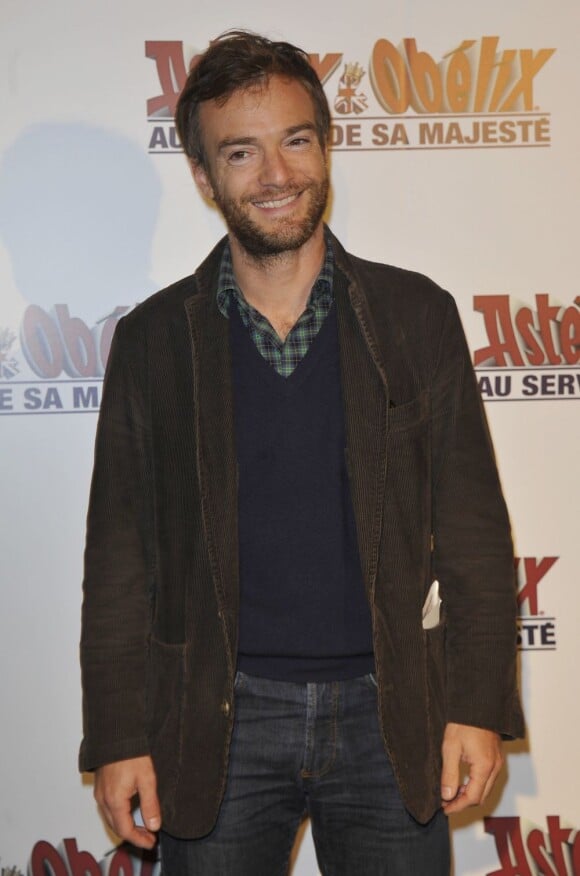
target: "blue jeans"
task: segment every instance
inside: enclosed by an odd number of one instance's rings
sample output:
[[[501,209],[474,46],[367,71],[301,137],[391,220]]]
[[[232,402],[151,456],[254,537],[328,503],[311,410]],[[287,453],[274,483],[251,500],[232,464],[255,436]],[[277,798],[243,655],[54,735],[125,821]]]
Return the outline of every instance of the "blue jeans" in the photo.
[[[236,710],[226,791],[215,828],[205,838],[181,841],[162,832],[160,840],[163,876],[285,876],[297,830],[303,818],[309,815],[318,863],[323,876],[450,876],[449,836],[446,816],[441,811],[426,825],[420,825],[405,810],[382,742],[378,721],[376,681],[372,675],[340,682],[300,683],[274,681],[237,673],[235,691]]]

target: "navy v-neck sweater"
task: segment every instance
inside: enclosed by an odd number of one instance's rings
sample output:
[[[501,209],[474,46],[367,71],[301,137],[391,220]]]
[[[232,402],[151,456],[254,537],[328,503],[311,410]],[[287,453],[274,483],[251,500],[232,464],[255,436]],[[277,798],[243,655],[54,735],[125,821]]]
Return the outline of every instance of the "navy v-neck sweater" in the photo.
[[[333,307],[307,353],[289,377],[284,378],[260,355],[235,307],[229,309],[235,412],[235,433],[239,471],[239,495],[240,632],[237,668],[250,674],[293,681],[337,680],[364,674],[374,669],[370,612],[362,580],[351,497],[345,462],[345,430],[341,386],[336,311]]]

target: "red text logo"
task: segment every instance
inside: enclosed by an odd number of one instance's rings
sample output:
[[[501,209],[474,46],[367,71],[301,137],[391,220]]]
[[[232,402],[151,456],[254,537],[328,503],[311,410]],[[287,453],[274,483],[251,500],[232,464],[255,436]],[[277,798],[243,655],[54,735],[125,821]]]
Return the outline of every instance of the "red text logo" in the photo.
[[[531,827],[524,830],[519,817],[485,817],[484,822],[485,831],[494,838],[501,867],[486,876],[580,876],[580,835],[578,831],[562,826],[558,816],[547,816],[547,830]]]

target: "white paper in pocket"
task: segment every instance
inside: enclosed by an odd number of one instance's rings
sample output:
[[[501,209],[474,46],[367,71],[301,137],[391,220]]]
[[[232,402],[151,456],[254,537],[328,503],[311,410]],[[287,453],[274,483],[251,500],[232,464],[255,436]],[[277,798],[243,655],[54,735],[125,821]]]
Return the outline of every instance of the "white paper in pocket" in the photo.
[[[442,601],[439,595],[439,584],[438,580],[434,580],[429,590],[422,609],[422,625],[425,630],[431,629],[437,626],[440,621],[441,605]]]

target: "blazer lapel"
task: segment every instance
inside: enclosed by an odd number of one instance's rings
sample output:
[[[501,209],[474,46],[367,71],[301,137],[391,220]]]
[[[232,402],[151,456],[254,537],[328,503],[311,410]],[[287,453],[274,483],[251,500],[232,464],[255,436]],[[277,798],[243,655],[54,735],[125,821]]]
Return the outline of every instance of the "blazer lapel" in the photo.
[[[386,478],[388,413],[388,390],[385,370],[373,336],[370,318],[365,302],[352,275],[347,273],[337,251],[337,263],[334,284],[338,321],[342,379],[347,441],[347,461],[363,576],[369,600],[372,605],[377,569]]]
[[[196,274],[196,280],[203,293],[188,299],[185,303],[192,339],[194,380],[194,411],[202,512],[211,566],[219,605],[226,621],[233,660],[237,646],[237,624],[239,609],[238,520],[237,498],[238,477],[234,431],[233,396],[231,377],[231,362],[229,342],[229,323],[218,310],[215,298],[215,273],[208,268],[209,258]]]

